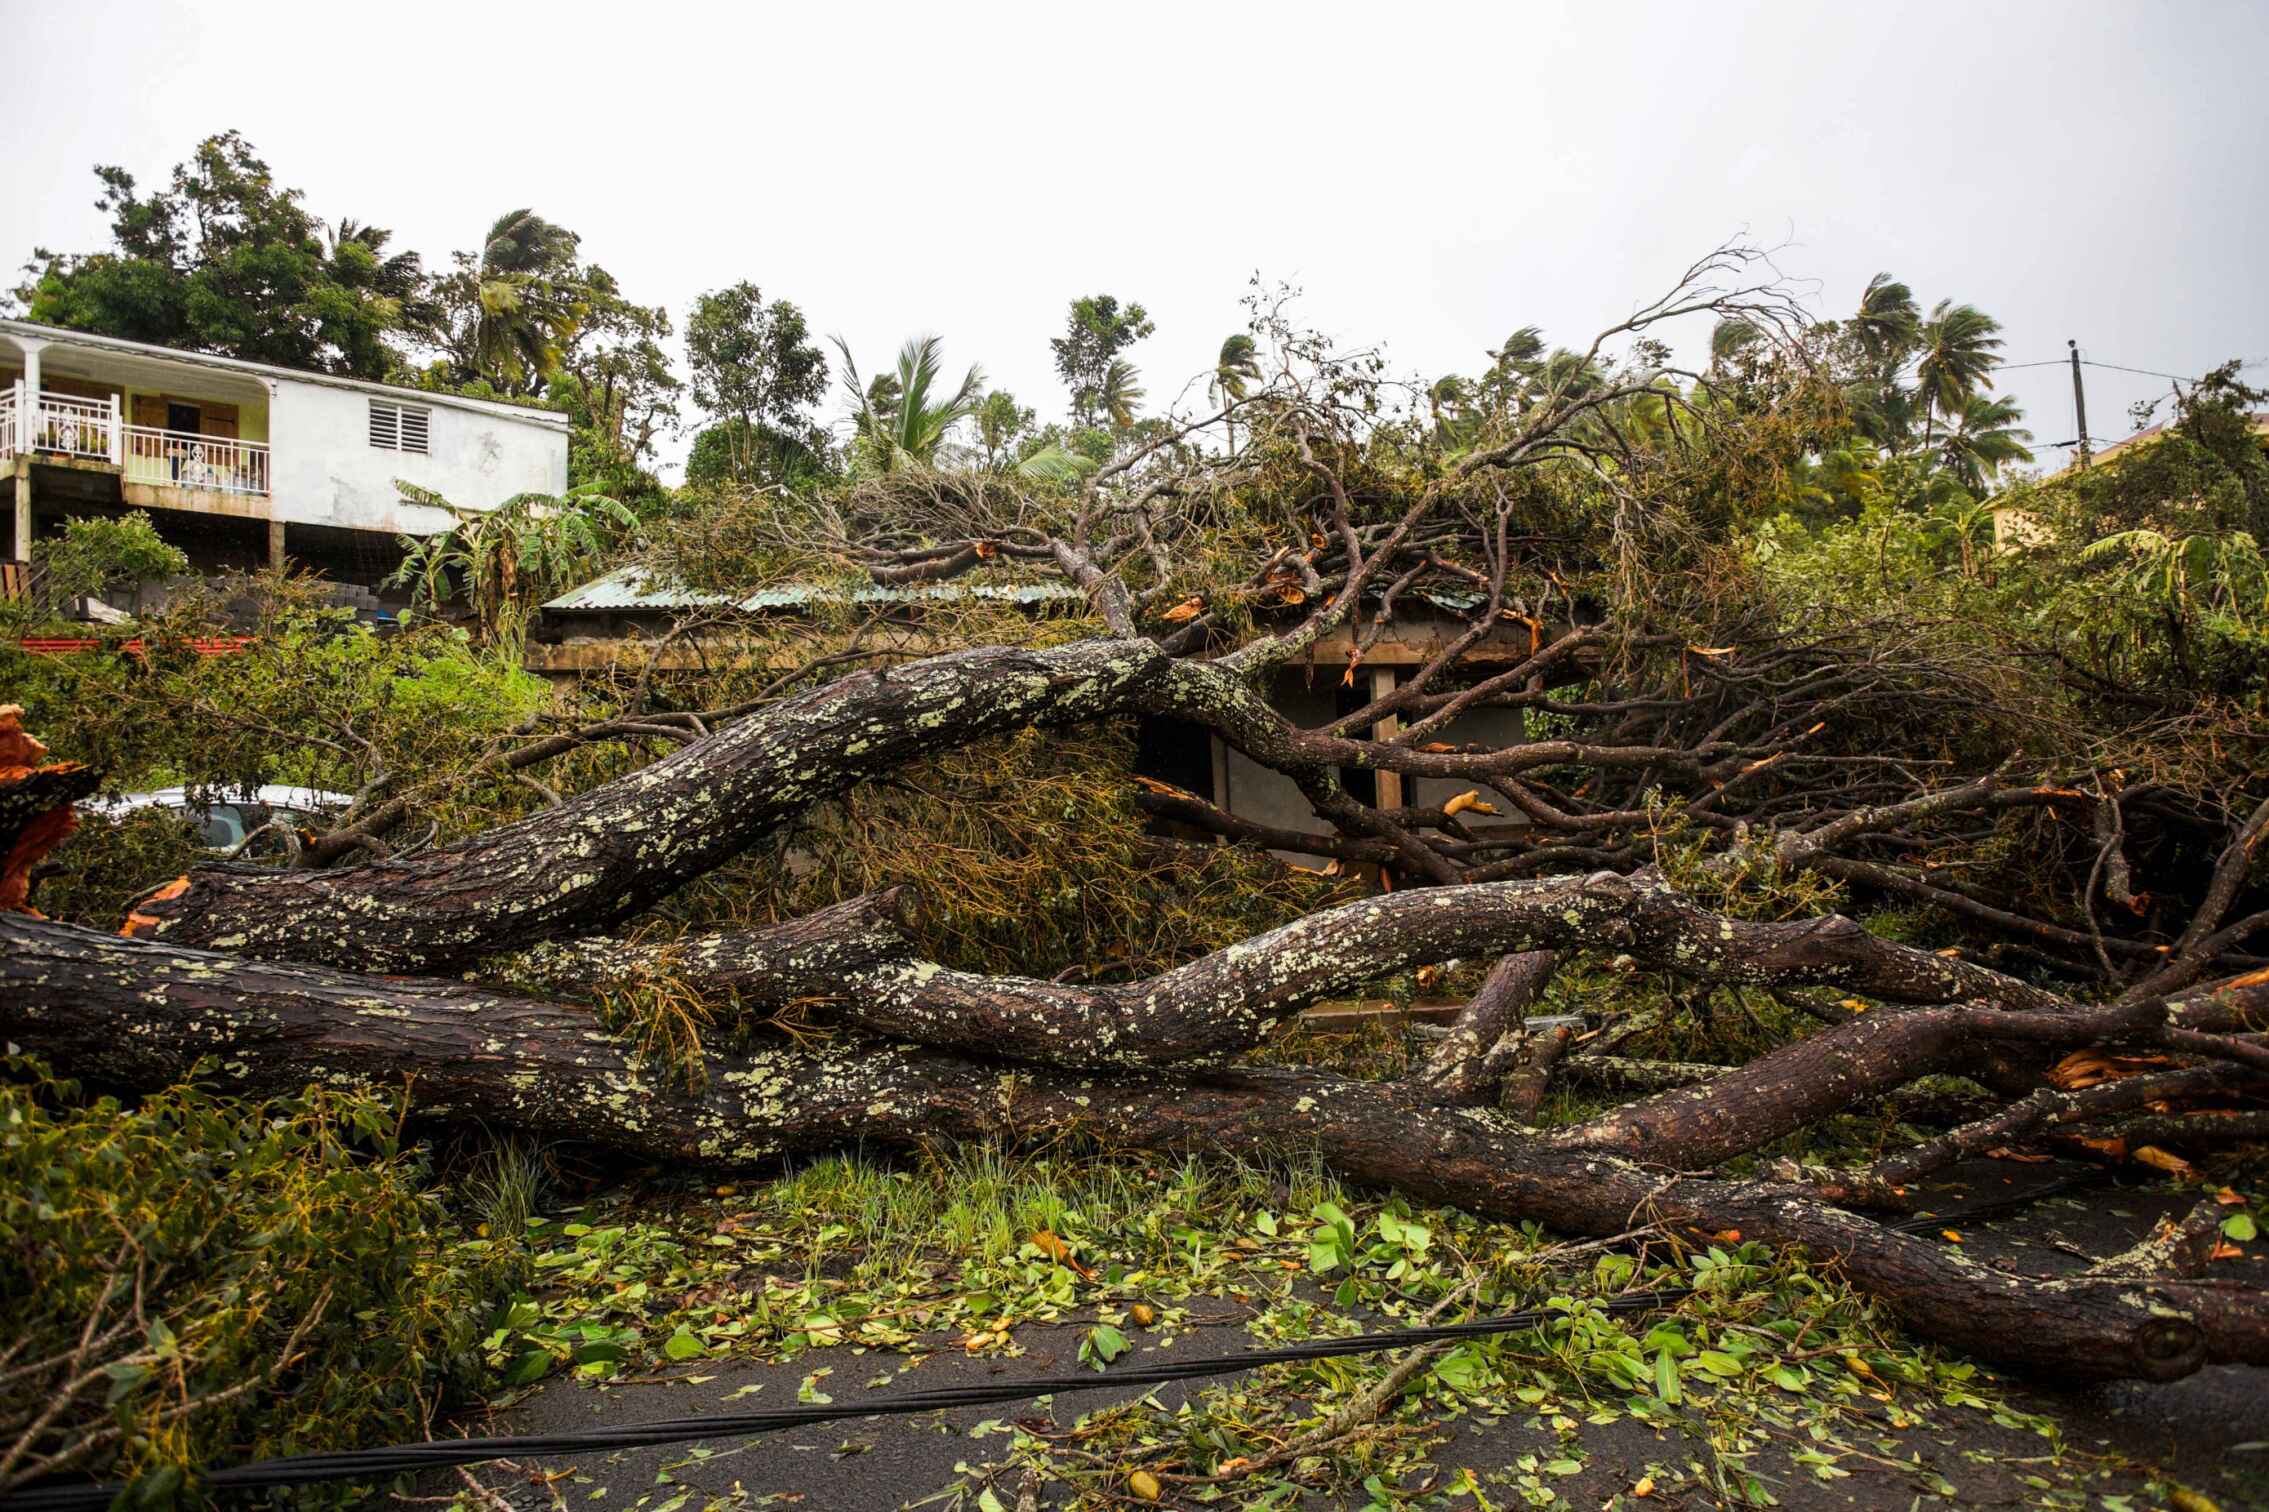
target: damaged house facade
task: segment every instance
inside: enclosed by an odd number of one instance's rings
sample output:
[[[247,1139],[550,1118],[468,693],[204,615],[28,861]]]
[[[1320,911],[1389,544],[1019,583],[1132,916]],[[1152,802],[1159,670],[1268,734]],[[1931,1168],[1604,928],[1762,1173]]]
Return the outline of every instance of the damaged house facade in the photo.
[[[397,480],[437,493],[462,510],[486,511],[523,492],[560,493],[566,488],[569,421],[555,412],[357,380],[16,321],[0,319],[0,469],[8,478],[7,557],[34,561],[40,540],[59,534],[67,519],[147,510],[162,535],[203,571],[237,571],[295,563],[342,581],[375,586],[400,558],[398,537],[436,534],[454,523],[449,511],[403,499]]]

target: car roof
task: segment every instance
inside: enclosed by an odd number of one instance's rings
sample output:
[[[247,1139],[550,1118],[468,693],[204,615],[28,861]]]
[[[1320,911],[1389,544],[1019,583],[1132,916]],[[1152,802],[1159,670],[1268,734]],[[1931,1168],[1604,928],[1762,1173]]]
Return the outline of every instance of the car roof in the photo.
[[[252,788],[193,788],[182,786],[89,799],[84,806],[109,811],[124,812],[151,807],[187,809],[202,803],[250,803],[270,807],[313,812],[347,807],[353,802],[351,795],[300,786],[270,784]]]

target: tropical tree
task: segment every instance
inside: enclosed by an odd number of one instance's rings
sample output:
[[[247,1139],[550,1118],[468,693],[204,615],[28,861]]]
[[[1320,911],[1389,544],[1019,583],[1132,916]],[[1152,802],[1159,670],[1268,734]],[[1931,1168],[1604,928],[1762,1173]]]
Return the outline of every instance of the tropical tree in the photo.
[[[687,323],[686,342],[694,401],[713,417],[726,479],[743,486],[781,484],[810,471],[809,464],[826,450],[825,439],[809,412],[824,394],[828,376],[825,354],[812,342],[802,310],[788,300],[765,301],[756,283],[744,281],[700,296]]]
[[[1131,361],[1122,358],[1111,361],[1097,392],[1098,409],[1121,431],[1132,427],[1145,392],[1139,381],[1139,371]]]
[[[1071,301],[1065,335],[1051,340],[1056,370],[1070,392],[1073,419],[1080,426],[1094,425],[1108,413],[1103,389],[1114,362],[1127,346],[1154,333],[1155,326],[1140,303],[1122,305],[1114,295],[1101,294]]]
[[[854,401],[857,432],[853,447],[858,464],[872,472],[889,473],[910,462],[925,465],[936,462],[953,426],[973,413],[983,392],[982,370],[973,364],[950,392],[944,386],[942,337],[927,335],[909,339],[901,348],[895,372],[896,401],[888,410],[878,407],[871,389],[862,382],[846,343],[838,336],[833,339],[845,362],[845,386]]]
[[[1754,346],[1762,338],[1762,332],[1755,326],[1745,321],[1733,320],[1721,320],[1712,328],[1710,344],[1710,369],[1712,373],[1722,372],[1744,351]]]
[[[1857,311],[1847,327],[1861,351],[1874,360],[1878,367],[1896,368],[1912,348],[1921,333],[1921,313],[1910,288],[1887,272],[1879,272],[1871,279],[1864,292]]]
[[[1932,444],[1934,416],[1954,417],[1972,395],[1992,387],[1991,372],[1999,360],[1994,354],[2002,345],[1999,322],[1972,306],[1941,299],[1922,326],[1917,339],[1916,387],[1924,408],[1924,445]]]
[[[974,410],[972,416],[978,443],[986,469],[997,471],[1008,464],[1020,439],[1032,431],[1036,417],[1033,410],[1019,406],[1012,394],[1004,390],[996,390],[987,394]]]
[[[1261,379],[1257,346],[1252,335],[1239,332],[1224,339],[1209,384],[1209,396],[1214,403],[1226,409],[1247,397],[1251,384]],[[1224,415],[1229,450],[1234,450],[1234,414]]]
[[[326,244],[323,223],[306,209],[301,191],[280,186],[251,144],[235,131],[208,137],[172,172],[169,187],[145,195],[121,166],[96,166],[103,191],[96,207],[110,217],[110,246],[82,255],[35,249],[16,297],[33,321],[101,334],[361,378],[383,378],[400,360],[388,342],[409,320],[423,273],[414,255],[384,256],[387,232],[346,218]]]
[[[1974,394],[1965,398],[1938,445],[1944,465],[1972,494],[1982,494],[2004,464],[2030,462],[2034,455],[2025,444],[2032,439],[2032,432],[2018,425],[2023,413],[2013,400]]]
[[[524,207],[501,215],[490,227],[477,266],[476,316],[472,337],[473,365],[477,373],[507,392],[533,392],[557,364],[559,351],[572,339],[581,311],[581,280],[576,275],[577,235]]]

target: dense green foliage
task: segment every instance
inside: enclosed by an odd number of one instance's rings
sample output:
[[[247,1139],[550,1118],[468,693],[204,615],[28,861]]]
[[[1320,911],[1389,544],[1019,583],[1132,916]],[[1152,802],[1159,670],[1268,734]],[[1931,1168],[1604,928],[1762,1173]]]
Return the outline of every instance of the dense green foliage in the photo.
[[[478,1339],[495,1300],[514,1283],[509,1247],[460,1243],[456,1223],[429,1189],[422,1157],[401,1144],[397,1110],[378,1098],[320,1089],[264,1103],[217,1097],[188,1084],[124,1103],[56,1078],[37,1062],[10,1056],[0,1077],[0,1294],[9,1298],[10,1339],[24,1362],[52,1360],[48,1369],[10,1373],[0,1398],[0,1451],[51,1404],[63,1408],[26,1440],[19,1472],[35,1464],[135,1479],[140,1504],[165,1504],[187,1489],[197,1467],[423,1434],[446,1392],[479,1379]]]
[[[174,168],[169,188],[145,196],[124,168],[97,167],[104,192],[97,206],[111,216],[111,246],[82,256],[36,250],[17,296],[31,320],[137,340],[370,379],[385,378],[396,364],[388,337],[420,318],[425,280],[416,253],[387,254],[390,231],[344,218],[330,230],[304,207],[300,191],[278,187],[268,166],[238,133],[226,132],[202,141],[189,161]]]

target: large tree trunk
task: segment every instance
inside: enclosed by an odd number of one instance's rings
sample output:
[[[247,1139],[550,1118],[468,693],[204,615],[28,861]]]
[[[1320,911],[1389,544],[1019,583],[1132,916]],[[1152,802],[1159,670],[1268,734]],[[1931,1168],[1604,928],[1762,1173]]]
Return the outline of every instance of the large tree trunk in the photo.
[[[318,961],[369,970],[438,972],[460,969],[493,954],[620,923],[745,850],[785,819],[883,769],[1013,729],[1087,722],[1140,707],[1169,676],[1170,659],[1148,640],[1090,640],[1048,650],[985,648],[854,675],[778,703],[633,773],[518,822],[422,854],[331,871],[289,871],[209,863],[141,905],[137,931],[261,958]]]
[[[0,914],[0,1031],[86,1075],[137,1085],[163,1084],[210,1057],[222,1086],[264,1094],[319,1081],[404,1090],[418,1111],[664,1158],[740,1164],[856,1139],[910,1145],[943,1137],[1028,1136],[1077,1129],[1122,1146],[1261,1154],[1311,1147],[1345,1174],[1503,1218],[1532,1218],[1573,1234],[1614,1234],[1648,1219],[1684,1235],[1725,1231],[1830,1257],[1913,1330],[2002,1363],[2077,1377],[2175,1378],[2211,1361],[2269,1362],[2269,1311],[2257,1290],[2152,1274],[2034,1280],[1993,1272],[1932,1241],[1894,1233],[1830,1205],[1805,1186],[1672,1175],[1655,1149],[1645,1163],[1561,1133],[1543,1137],[1480,1109],[1440,1110],[1419,1089],[1292,1072],[1225,1071],[1106,1077],[1026,1063],[1006,1064],[855,1035],[826,1050],[783,1047],[709,1059],[698,1087],[635,1061],[579,1008],[443,981],[390,979],[235,958]],[[1953,1008],[1910,1015],[2053,1023],[2059,1015]],[[1761,1111],[1775,1078],[1748,1074],[1748,1106]]]

